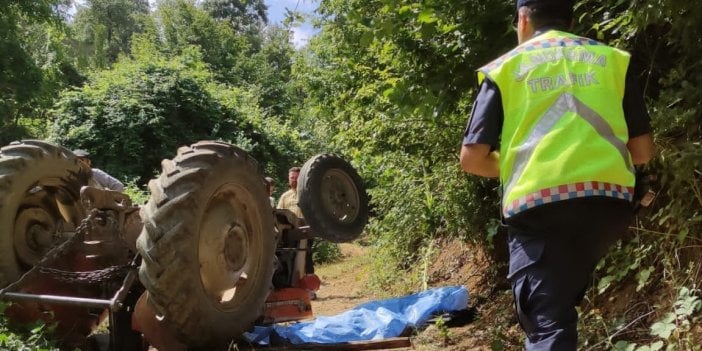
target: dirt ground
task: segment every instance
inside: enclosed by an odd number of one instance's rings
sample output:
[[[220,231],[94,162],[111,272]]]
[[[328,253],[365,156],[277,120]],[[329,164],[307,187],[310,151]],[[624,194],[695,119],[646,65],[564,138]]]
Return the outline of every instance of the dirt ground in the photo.
[[[411,350],[424,351],[444,350],[451,351],[504,351],[521,349],[520,333],[511,309],[511,294],[503,282],[492,277],[496,272],[491,266],[483,252],[477,249],[478,245],[469,245],[458,241],[438,243],[439,253],[430,268],[428,286],[433,287],[463,285],[467,287],[469,292],[469,311],[451,319],[445,318],[443,327],[431,323],[410,334],[411,346],[391,349],[397,351],[407,351]],[[371,260],[369,249],[354,243],[339,244],[343,257],[339,262],[315,266],[317,274],[321,280],[321,286],[312,305],[315,317],[336,315],[350,309],[359,304],[378,299],[366,288],[368,280]],[[249,345],[236,345],[229,350],[267,350],[268,348]],[[149,351],[159,351],[152,347]]]
[[[408,335],[412,346],[392,349],[399,351],[514,351],[523,349],[523,334],[519,327],[513,312],[511,291],[505,277],[505,261],[493,252],[489,260],[482,246],[454,240],[436,243],[436,254],[429,269],[427,283],[429,287],[464,285],[470,294],[468,311],[446,319],[441,323],[429,323]],[[333,315],[346,311],[359,304],[380,298],[367,288],[372,258],[368,248],[353,243],[340,245],[343,256],[342,260],[333,264],[317,265],[316,272],[322,283],[316,299],[311,303],[315,317]],[[597,308],[585,304],[583,311],[587,311],[583,319],[587,330],[602,326],[591,315],[607,318],[635,313],[644,316],[651,314],[644,311],[634,311],[635,307],[641,305],[638,301],[649,300],[653,303],[663,303],[667,295],[660,292],[643,296],[635,290],[636,285],[622,284],[610,293],[593,299],[591,303],[595,303]],[[597,351],[605,349],[604,336],[590,331],[581,335],[588,339],[583,350]],[[228,350],[267,350],[271,348],[248,345],[235,345]],[[629,333],[635,332],[647,334],[648,326],[643,324],[623,331]],[[695,340],[702,342],[702,327],[698,323],[693,327]],[[295,350],[292,348],[277,348],[273,350]],[[636,322],[642,318],[635,317]]]
[[[331,316],[346,311],[359,304],[373,300],[373,296],[366,291],[365,287],[368,276],[368,265],[370,261],[367,256],[368,249],[355,244],[344,243],[339,245],[344,259],[335,263],[315,266],[315,271],[321,281],[321,286],[317,294],[317,299],[312,302],[315,316]]]
[[[411,350],[427,351],[432,350],[466,351],[499,350],[521,350],[521,333],[513,316],[511,305],[512,298],[506,283],[492,277],[496,272],[490,265],[484,253],[473,246],[458,241],[439,243],[441,250],[430,269],[428,282],[430,287],[463,285],[468,288],[470,296],[468,313],[445,320],[445,327],[430,324],[411,335],[412,348],[393,349],[398,351]],[[343,260],[333,264],[318,266],[316,271],[322,280],[322,285],[313,304],[313,309],[316,316],[333,315],[347,310],[358,304],[375,299],[365,288],[367,282],[370,259],[367,249],[355,244],[341,244],[341,250],[344,256]]]
[[[412,347],[393,350],[444,351],[511,351],[522,350],[524,337],[514,314],[512,294],[506,279],[506,247],[501,255],[499,248],[492,252],[491,261],[483,250],[483,246],[454,240],[436,243],[437,255],[432,261],[427,282],[429,287],[465,285],[470,293],[469,313],[456,316],[451,320],[446,320],[445,325],[431,324],[424,326],[410,335]],[[628,326],[618,331],[623,340],[631,340],[643,343],[650,342],[649,326],[661,316],[653,314],[654,306],[667,306],[674,300],[678,290],[672,286],[637,292],[637,281],[632,280],[622,282],[605,294],[597,296],[592,288],[581,307],[581,338],[583,350],[594,351],[610,349],[603,331],[602,320],[627,319]],[[355,244],[342,244],[341,249],[345,256],[341,262],[318,267],[317,272],[323,283],[318,295],[319,299],[312,303],[316,315],[330,315],[342,312],[360,303],[375,299],[365,288],[369,271],[370,255],[368,250]],[[696,349],[702,344],[702,325],[697,319],[690,328],[691,332],[679,350]]]

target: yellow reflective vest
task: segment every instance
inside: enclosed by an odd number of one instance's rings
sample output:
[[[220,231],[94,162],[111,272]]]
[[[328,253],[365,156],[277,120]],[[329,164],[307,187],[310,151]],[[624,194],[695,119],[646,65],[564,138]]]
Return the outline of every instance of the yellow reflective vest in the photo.
[[[605,45],[593,40],[558,31],[552,30],[530,39],[496,60],[478,70],[479,82],[486,78],[495,82],[501,94],[504,114],[500,151],[500,179],[503,187],[502,208],[504,217],[509,217],[526,210],[546,203],[591,196],[606,196],[631,201],[635,178],[631,157],[627,148],[628,132],[623,110],[625,78],[630,57],[628,53]]]

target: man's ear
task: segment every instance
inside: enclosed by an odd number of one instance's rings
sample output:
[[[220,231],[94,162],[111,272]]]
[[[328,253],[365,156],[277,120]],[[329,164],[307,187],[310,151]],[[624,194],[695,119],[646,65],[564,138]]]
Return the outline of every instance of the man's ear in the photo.
[[[527,25],[530,25],[530,23],[528,15],[522,11],[520,11],[519,14],[520,22],[519,20],[519,25],[522,27],[518,28],[523,31],[526,31],[527,29]]]

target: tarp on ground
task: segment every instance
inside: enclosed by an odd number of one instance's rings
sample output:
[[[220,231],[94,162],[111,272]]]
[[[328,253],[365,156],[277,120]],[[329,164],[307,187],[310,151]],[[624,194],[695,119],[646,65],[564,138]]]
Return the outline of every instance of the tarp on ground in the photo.
[[[378,340],[400,336],[407,328],[420,326],[425,323],[434,315],[467,309],[468,305],[469,294],[466,288],[462,286],[433,288],[422,292],[402,297],[373,301],[359,305],[350,310],[334,316],[322,316],[310,321],[301,322],[289,325],[275,325],[271,327],[258,327],[252,332],[245,335],[251,343],[268,344],[268,337],[273,330],[281,337],[294,344],[309,343],[338,343],[356,341]]]

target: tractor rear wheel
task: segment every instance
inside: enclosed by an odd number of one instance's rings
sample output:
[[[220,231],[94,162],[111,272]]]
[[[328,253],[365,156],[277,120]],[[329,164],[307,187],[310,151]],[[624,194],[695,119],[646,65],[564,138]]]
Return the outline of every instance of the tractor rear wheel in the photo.
[[[141,211],[144,227],[137,241],[137,248],[143,259],[140,269],[140,279],[149,292],[149,302],[160,319],[186,344],[193,347],[217,346],[229,341],[240,339],[262,313],[265,301],[270,291],[274,268],[276,237],[273,214],[262,175],[255,160],[244,151],[231,145],[217,142],[200,142],[187,147],[181,147],[175,159],[162,161],[163,174],[149,183],[151,198]]]
[[[75,226],[82,218],[82,208],[80,204],[80,188],[87,183],[89,175],[88,169],[82,168],[76,157],[67,149],[41,141],[27,140],[20,142],[14,142],[0,149],[0,218],[0,288],[13,282],[42,258],[47,251],[65,239],[60,232],[69,224]]]
[[[329,154],[320,154],[309,159],[302,167],[298,180],[298,205],[302,211],[305,219],[315,234],[322,239],[337,243],[351,241],[357,238],[362,232],[368,220],[368,196],[362,181],[355,169],[346,161],[337,155]]]

